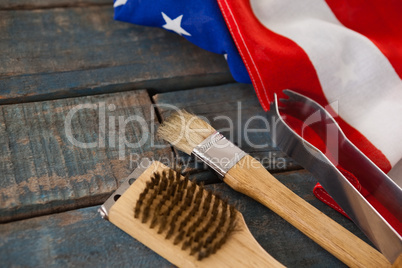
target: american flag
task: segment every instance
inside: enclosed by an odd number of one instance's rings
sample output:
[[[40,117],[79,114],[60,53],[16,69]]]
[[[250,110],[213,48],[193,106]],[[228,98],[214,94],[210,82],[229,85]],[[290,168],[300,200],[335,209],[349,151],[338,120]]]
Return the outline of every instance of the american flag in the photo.
[[[291,89],[315,100],[328,110],[336,119],[347,137],[364,153],[386,173],[402,159],[402,21],[402,2],[398,0],[328,0],[324,1],[310,0],[297,1],[283,0],[160,0],[149,1],[139,0],[114,0],[115,19],[142,25],[158,27],[175,32],[202,48],[225,56],[233,76],[238,82],[252,83],[263,108],[267,111],[275,93],[284,98],[282,89]],[[323,197],[324,190],[318,185],[315,189],[316,196],[341,212],[341,210],[329,196]],[[304,136],[309,142],[320,148],[322,144],[315,135]]]

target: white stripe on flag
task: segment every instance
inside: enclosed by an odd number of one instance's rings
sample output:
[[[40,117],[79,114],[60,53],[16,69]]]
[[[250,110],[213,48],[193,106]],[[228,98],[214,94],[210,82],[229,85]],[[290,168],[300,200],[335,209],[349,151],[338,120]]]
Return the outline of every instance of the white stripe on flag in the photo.
[[[345,27],[338,21],[325,1],[309,0],[299,1],[283,0],[279,1],[271,0],[251,0],[252,9],[261,23],[271,30],[296,42],[308,55],[316,70],[326,98],[334,110],[348,123],[363,134],[367,138],[385,155],[393,167],[402,157],[402,144],[401,140],[402,126],[402,82],[388,60],[374,44],[366,37]]]
[[[127,0],[116,0],[114,3],[113,7],[115,8],[119,6],[124,5],[126,4]]]

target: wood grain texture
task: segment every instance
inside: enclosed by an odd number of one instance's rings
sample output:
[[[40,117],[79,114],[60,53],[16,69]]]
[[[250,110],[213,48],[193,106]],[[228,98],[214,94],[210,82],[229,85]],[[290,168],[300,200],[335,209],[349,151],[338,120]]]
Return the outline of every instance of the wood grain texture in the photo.
[[[168,229],[159,234],[158,227],[150,228],[149,223],[143,223],[141,217],[135,218],[134,213],[136,206],[141,194],[146,187],[147,183],[151,181],[151,176],[155,173],[169,172],[169,168],[159,162],[154,161],[141,175],[119,198],[111,207],[108,214],[109,220],[115,225],[178,267],[280,267],[284,267],[264,250],[256,241],[248,229],[241,214],[236,211],[234,221],[235,226],[225,243],[213,254],[202,260],[198,260],[198,252],[190,256],[190,248],[183,250],[181,243],[174,245],[175,236],[185,228],[177,230],[170,239],[165,239]],[[210,213],[206,215],[198,226],[202,226],[207,223],[212,218],[211,209]],[[189,207],[177,220],[176,224],[183,220],[187,216],[185,213],[191,212]],[[190,225],[197,221],[197,216],[202,213],[194,215],[189,221]],[[204,188],[203,192],[204,200],[201,206],[204,206],[207,193]],[[207,229],[205,232],[207,236],[211,234],[212,230]],[[222,209],[217,214],[219,220],[222,216]],[[208,208],[212,208],[212,203],[209,203]],[[225,232],[225,227],[222,227],[221,232]],[[189,189],[191,187],[186,185],[185,189]],[[211,223],[210,228],[215,229]],[[178,203],[177,208],[182,207]],[[180,180],[184,181],[183,175]],[[150,215],[154,214],[152,209]]]
[[[164,143],[154,137],[152,129],[156,127],[157,121],[152,115],[153,108],[146,90],[136,91],[31,103],[0,106],[0,222],[8,221],[102,203],[116,188],[120,180],[126,177],[136,166],[140,157],[158,158],[162,156],[168,156],[171,151],[170,147],[158,148],[153,147]],[[71,112],[71,139],[66,132],[69,112]],[[94,148],[78,148],[78,142],[89,144]],[[91,107],[83,106],[72,113],[78,105],[96,105]]]
[[[341,226],[298,196],[272,176],[259,162],[247,154],[232,168],[228,172],[224,178],[224,182],[236,190],[251,197],[272,210],[305,234],[325,249],[350,267],[371,267],[375,268],[380,267],[390,267],[390,263],[382,254],[372,247]]]
[[[146,88],[154,92],[161,92],[167,90],[175,90],[226,83],[233,80],[223,56],[211,53],[195,46],[180,36],[162,29],[138,26],[113,20],[113,7],[109,6],[93,6],[73,8],[62,8],[31,10],[20,10],[0,11],[0,72],[0,104],[53,99]]]
[[[172,112],[174,108],[183,109],[205,118],[215,129],[219,131],[243,150],[261,161],[266,168],[271,172],[281,172],[289,170],[294,170],[302,168],[295,161],[288,157],[278,149],[274,147],[270,138],[270,132],[266,131],[267,127],[266,116],[257,99],[252,85],[242,84],[237,83],[220,86],[204,88],[198,88],[190,90],[164,93],[153,96],[153,100],[157,106],[163,120]],[[204,163],[189,156],[181,152],[177,152],[178,155],[184,162],[189,164],[190,168],[207,169]],[[218,181],[217,177],[214,181]]]
[[[97,5],[106,5],[113,6],[113,0],[70,0],[72,1],[64,0],[41,0],[37,1],[33,0],[2,0],[0,3],[0,10],[12,10],[41,9],[47,8],[68,7],[86,6]]]
[[[83,209],[29,219],[0,225],[0,263],[5,267],[15,266],[34,267],[86,266],[99,267],[172,267],[171,264],[150,250],[110,223],[100,218],[96,206]],[[217,184],[205,186],[228,198],[230,203],[237,203],[237,207],[243,215],[250,230],[260,245],[276,259],[288,267],[345,267],[342,263],[273,212],[250,198],[233,190],[225,184]],[[307,171],[293,171],[274,175],[285,185],[313,205],[328,215],[342,225],[366,241],[365,237],[353,223],[315,198],[311,191],[316,181]]]

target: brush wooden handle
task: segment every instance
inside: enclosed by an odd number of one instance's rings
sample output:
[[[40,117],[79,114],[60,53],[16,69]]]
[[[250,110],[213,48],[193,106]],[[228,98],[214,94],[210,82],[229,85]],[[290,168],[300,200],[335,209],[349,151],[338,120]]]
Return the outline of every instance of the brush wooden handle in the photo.
[[[248,155],[238,162],[224,177],[224,181],[235,190],[245,194],[269,208],[294,226],[340,260],[350,267],[390,267],[391,265],[385,257],[379,252],[311,205],[290,190],[269,173],[257,160]]]
[[[396,259],[392,265],[392,268],[402,268],[402,254],[400,254],[397,259]]]
[[[134,217],[134,211],[135,205],[153,172],[158,171],[168,170],[168,168],[160,162],[155,161],[119,198],[109,211],[109,220],[115,225],[163,257],[175,265],[182,267],[285,267],[276,260],[263,249],[254,238],[247,227],[241,214],[237,212],[235,221],[236,225],[234,230],[229,236],[227,240],[217,252],[200,261],[194,256],[181,249],[181,245],[174,245],[172,240],[165,239],[165,233],[158,234],[157,228],[150,228],[148,224],[142,223],[140,219]]]

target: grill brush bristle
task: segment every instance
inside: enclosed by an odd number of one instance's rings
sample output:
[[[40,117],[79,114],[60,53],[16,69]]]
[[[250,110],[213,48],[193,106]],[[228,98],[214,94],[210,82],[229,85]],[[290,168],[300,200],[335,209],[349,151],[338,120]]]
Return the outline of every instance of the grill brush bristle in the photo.
[[[224,243],[235,225],[235,208],[217,195],[212,194],[212,192],[205,189],[203,184],[198,185],[194,182],[190,181],[187,176],[181,177],[178,171],[169,170],[169,172],[155,173],[147,183],[136,204],[134,210],[134,217],[141,220],[142,223],[149,224],[149,228],[157,228],[159,234],[172,241],[173,245],[181,245],[181,250],[187,250],[191,256],[197,254],[197,259],[201,260],[216,252]]]

